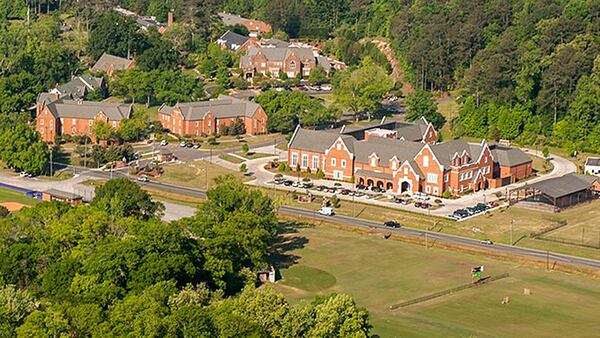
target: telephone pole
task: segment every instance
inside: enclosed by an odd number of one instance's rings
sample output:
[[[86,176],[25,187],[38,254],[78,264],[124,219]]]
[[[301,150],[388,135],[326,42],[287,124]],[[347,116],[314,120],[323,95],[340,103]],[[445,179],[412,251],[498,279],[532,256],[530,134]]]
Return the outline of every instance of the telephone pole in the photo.
[[[512,247],[513,243],[513,229],[514,219],[511,219],[510,230],[510,244]]]

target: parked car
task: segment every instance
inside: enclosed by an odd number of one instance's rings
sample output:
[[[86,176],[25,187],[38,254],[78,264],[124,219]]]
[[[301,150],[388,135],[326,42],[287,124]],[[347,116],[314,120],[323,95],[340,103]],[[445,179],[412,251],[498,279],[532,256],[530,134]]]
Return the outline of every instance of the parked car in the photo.
[[[142,182],[149,182],[149,178],[147,176],[143,175],[141,177],[140,175],[137,179],[137,181]]]
[[[392,220],[390,221],[384,222],[384,226],[394,228],[400,228],[400,224],[394,220]]]
[[[300,183],[296,181],[293,181],[291,186],[294,187],[299,187],[300,185]]]
[[[168,141],[167,140],[163,140],[160,142],[160,146],[166,146],[168,145]]]
[[[284,186],[292,186],[292,185],[294,182],[290,180],[285,180],[283,183]]]
[[[319,209],[318,213],[322,215],[329,216],[335,215],[334,214],[333,208],[329,207],[323,207]]]
[[[306,189],[309,189],[313,187],[313,183],[309,182],[304,182],[303,184],[302,182],[302,187]]]
[[[346,189],[342,189],[340,192],[341,195],[349,195],[350,191],[351,190]]]
[[[192,148],[193,147],[193,143],[189,142],[187,143],[186,144],[187,149],[188,148]]]
[[[22,177],[32,177],[33,175],[24,171],[23,171],[19,173],[19,176]]]
[[[336,193],[336,188],[327,188],[327,192],[332,193]]]
[[[413,198],[418,200],[425,201],[429,200],[430,198],[429,196],[424,193],[420,192],[417,192],[413,194]]]
[[[366,189],[366,186],[362,185],[363,184],[358,184],[357,186],[356,184],[356,189],[358,190],[362,190]]]
[[[199,149],[200,148],[200,144],[196,143],[193,144],[193,149]]]
[[[183,142],[180,142],[179,146],[182,147],[186,147],[187,143],[185,141],[181,141]]]
[[[323,191],[325,190],[326,192],[327,187],[322,185],[318,186],[316,188],[317,191]]]
[[[493,245],[494,244],[491,240],[487,239],[485,239],[481,241],[481,244],[489,245]]]

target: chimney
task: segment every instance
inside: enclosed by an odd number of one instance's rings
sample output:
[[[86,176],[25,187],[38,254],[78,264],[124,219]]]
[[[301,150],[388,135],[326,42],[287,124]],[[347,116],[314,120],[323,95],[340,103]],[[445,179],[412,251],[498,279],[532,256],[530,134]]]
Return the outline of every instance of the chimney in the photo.
[[[167,27],[172,27],[174,21],[173,16],[173,9],[172,9],[168,12],[168,16]]]

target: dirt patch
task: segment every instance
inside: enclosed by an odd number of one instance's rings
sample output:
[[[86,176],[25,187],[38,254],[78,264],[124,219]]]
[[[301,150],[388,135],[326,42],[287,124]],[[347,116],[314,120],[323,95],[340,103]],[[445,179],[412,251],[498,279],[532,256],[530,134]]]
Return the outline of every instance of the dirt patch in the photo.
[[[18,211],[25,207],[30,207],[26,205],[21,203],[15,202],[2,202],[0,205],[1,205],[7,208],[10,212],[17,211]]]

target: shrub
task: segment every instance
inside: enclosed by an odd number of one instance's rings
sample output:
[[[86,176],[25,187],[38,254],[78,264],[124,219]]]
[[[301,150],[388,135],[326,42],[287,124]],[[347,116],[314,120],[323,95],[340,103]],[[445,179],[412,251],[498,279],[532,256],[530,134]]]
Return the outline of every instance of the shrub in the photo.
[[[309,182],[312,180],[308,177],[304,177],[303,180],[303,182]]]
[[[309,166],[306,171],[306,172],[309,176],[311,174],[311,170]]]
[[[246,143],[245,142],[242,146],[242,152],[246,154],[249,152],[249,145]]]
[[[273,177],[277,178],[281,178],[284,176],[282,175],[284,174],[278,173]]]
[[[338,195],[333,195],[330,199],[331,206],[334,208],[339,208],[341,206],[340,203],[340,199],[336,196]]]
[[[325,177],[324,173],[321,169],[317,169],[316,176],[319,179],[323,179]]]
[[[442,197],[446,199],[450,199],[452,197],[449,191],[444,191],[442,195]]]
[[[248,169],[247,170],[247,166],[246,163],[242,163],[239,168],[239,169],[241,173],[246,173]]]
[[[286,171],[286,163],[279,163],[278,166],[278,171],[282,172]]]
[[[335,185],[334,186],[338,187],[342,186],[342,184],[338,182],[337,182],[333,184]]]

